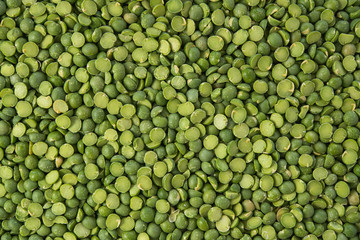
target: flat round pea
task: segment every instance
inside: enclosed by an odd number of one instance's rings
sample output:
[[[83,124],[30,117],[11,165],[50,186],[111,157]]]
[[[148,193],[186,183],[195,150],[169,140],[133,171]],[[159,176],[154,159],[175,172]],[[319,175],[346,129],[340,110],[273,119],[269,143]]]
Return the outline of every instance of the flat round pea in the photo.
[[[281,219],[280,220],[282,225],[286,228],[294,228],[296,224],[296,218],[292,215],[294,214],[288,213],[284,213],[281,217]]]
[[[77,223],[75,226],[74,231],[75,235],[79,238],[85,238],[90,235],[90,229],[86,228],[82,223]]]
[[[342,161],[347,165],[352,165],[356,163],[357,161],[358,155],[356,151],[351,149],[348,149],[344,151],[342,155]]]
[[[56,113],[63,113],[67,112],[69,108],[68,107],[67,103],[64,100],[58,99],[56,100],[55,100],[53,104],[53,108]]]
[[[115,183],[115,187],[119,192],[123,193],[127,192],[130,188],[131,187],[131,183],[129,179],[125,176],[121,176],[117,178]]]
[[[37,2],[33,4],[30,7],[29,11],[31,15],[36,16],[40,16],[44,14],[46,10],[46,9],[45,5],[41,2]]]
[[[208,38],[207,43],[208,47],[212,50],[214,51],[218,51],[222,50],[222,49],[224,46],[224,40],[219,36],[212,36]]]
[[[166,3],[166,8],[168,12],[169,10],[169,12],[174,14],[180,12],[183,8],[183,2],[180,0],[171,0]]]
[[[25,226],[28,230],[33,231],[35,231],[39,229],[41,225],[41,222],[39,218],[31,217],[29,218],[27,218],[25,222]]]
[[[125,118],[130,119],[136,112],[136,110],[134,106],[130,104],[125,104],[120,110],[120,114]]]
[[[26,131],[26,127],[25,124],[24,124],[20,122],[16,124],[15,124],[12,130],[12,132],[13,136],[18,137],[18,138],[23,136],[24,135]]]
[[[137,181],[137,185],[139,188],[140,189],[146,191],[146,190],[150,190],[152,187],[152,182],[150,178],[147,176],[143,175],[139,177],[138,177]]]
[[[240,83],[242,79],[242,76],[240,70],[234,67],[232,67],[228,70],[227,75],[228,77],[230,82],[234,83],[235,84]]]
[[[186,103],[183,103],[178,106],[178,110],[179,114],[183,116],[187,116],[191,114],[195,109],[193,103],[189,102],[184,102]]]
[[[56,7],[56,12],[61,16],[65,16],[71,13],[72,9],[72,7],[70,3],[66,1],[62,1],[58,2],[58,3]]]
[[[299,165],[303,167],[310,167],[313,163],[313,157],[311,155],[307,154],[302,154],[299,158]]]
[[[111,61],[107,58],[99,58],[95,60],[95,67],[101,72],[109,72],[111,70],[112,64],[111,66]]]
[[[151,130],[149,134],[150,139],[154,142],[158,142],[162,141],[165,137],[166,134],[165,133],[163,129],[159,128],[155,128],[151,129]]]
[[[81,3],[81,9],[85,14],[89,16],[94,15],[96,14],[97,10],[97,6],[95,2],[91,0],[86,0]]]
[[[156,208],[158,212],[162,213],[166,213],[170,210],[170,206],[169,202],[163,199],[161,199],[157,201],[156,204]]]
[[[248,57],[255,55],[257,52],[257,46],[255,42],[251,41],[249,41],[245,42],[242,46],[241,49],[244,55]]]
[[[48,145],[44,142],[36,142],[32,147],[32,151],[35,155],[40,156],[45,155],[45,153],[46,153],[48,149]]]
[[[29,214],[33,217],[41,217],[41,216],[43,212],[43,207],[38,203],[34,203],[34,202],[29,204],[28,209]]]
[[[272,69],[272,76],[276,81],[280,81],[285,79],[288,73],[287,67],[286,69],[282,64],[276,64]]]
[[[347,183],[343,181],[340,181],[335,184],[335,190],[338,196],[342,198],[346,198],[350,193],[350,189]]]
[[[172,18],[171,22],[171,26],[173,30],[177,32],[181,32],[185,30],[186,26],[186,19],[180,16],[176,16]]]
[[[225,115],[221,114],[217,114],[216,116],[215,114],[214,121],[214,125],[217,129],[221,130],[225,128],[226,128],[226,127],[228,123],[227,117]]]
[[[260,123],[260,131],[263,136],[270,137],[275,133],[275,124],[270,120],[265,120]]]
[[[273,162],[273,160],[271,156],[270,155],[262,154],[258,157],[258,160],[260,164],[263,168],[270,168]]]
[[[252,41],[258,42],[259,41],[263,38],[264,34],[264,30],[259,26],[255,25],[256,26],[252,26],[249,30],[249,39]]]
[[[17,102],[18,102],[18,98],[16,97],[17,96],[11,93],[7,93],[9,94],[5,94],[2,99],[2,104],[6,107],[12,107],[16,106]]]
[[[277,86],[277,92],[279,96],[284,98],[288,97],[292,95],[295,89],[295,86],[293,82],[287,79],[284,79],[279,82]]]
[[[233,132],[234,136],[236,136],[238,138],[243,138],[247,137],[250,131],[249,127],[245,123],[241,123],[239,124],[234,126],[233,128]]]
[[[59,116],[55,119],[56,125],[63,129],[68,129],[71,125],[71,121],[69,117],[65,115],[61,115]]]
[[[160,178],[164,176],[165,176],[166,172],[167,174],[168,168],[165,162],[161,162],[159,161],[154,164],[153,169],[155,176],[160,177]]]
[[[60,188],[60,192],[61,196],[65,198],[66,199],[71,199],[73,198],[75,193],[74,194],[74,189],[72,185],[68,184],[62,184]]]
[[[274,184],[274,179],[270,176],[267,175],[263,176],[260,180],[260,185],[259,185],[262,190],[265,191],[269,191],[273,188]]]
[[[74,32],[71,37],[72,44],[73,46],[78,48],[82,47],[85,43],[85,37],[82,33],[78,32]]]
[[[59,172],[57,170],[53,170],[51,171],[46,175],[45,179],[48,184],[54,184],[59,178]]]
[[[271,226],[270,225],[267,225],[263,226],[261,231],[261,235],[265,240],[269,240],[277,238],[276,237],[276,233],[275,229]]]
[[[148,55],[147,51],[142,48],[139,48],[135,49],[132,53],[132,57],[134,60],[135,61],[141,63],[145,62],[148,58]]]
[[[300,42],[294,42],[290,47],[290,53],[292,57],[299,57],[304,53],[305,49],[304,45]]]
[[[92,199],[93,199],[95,203],[100,204],[104,202],[105,202],[106,198],[107,198],[107,194],[105,190],[103,189],[96,189],[92,195]]]
[[[348,72],[352,72],[356,69],[357,65],[356,61],[354,57],[355,56],[346,56],[343,60],[343,65],[346,71],[347,70]]]
[[[220,219],[220,220],[216,222],[216,227],[218,231],[219,229],[219,232],[223,232],[224,233],[228,231],[230,229],[231,221],[229,217],[225,215],[223,215]]]
[[[85,174],[85,175],[89,180],[93,180],[97,178],[99,174],[99,169],[97,165],[91,163],[86,165],[84,170]]]
[[[26,101],[18,101],[15,107],[17,112],[17,115],[23,118],[25,118],[31,115],[33,109],[30,103]]]
[[[94,103],[97,107],[102,108],[106,108],[109,102],[109,98],[106,94],[106,93],[101,92],[97,92],[94,97]]]
[[[117,17],[121,16],[123,12],[123,8],[119,2],[111,2],[107,4],[107,7],[109,14],[115,17]]]
[[[125,47],[121,46],[118,47],[114,49],[116,50],[114,50],[113,55],[114,59],[120,62],[125,60],[128,55],[128,51]]]
[[[54,203],[52,206],[51,211],[56,215],[62,215],[66,212],[66,208],[65,204],[61,202],[56,202],[58,203]]]
[[[112,213],[108,215],[106,219],[106,227],[111,230],[117,229],[120,225],[121,221],[120,217],[116,214]]]

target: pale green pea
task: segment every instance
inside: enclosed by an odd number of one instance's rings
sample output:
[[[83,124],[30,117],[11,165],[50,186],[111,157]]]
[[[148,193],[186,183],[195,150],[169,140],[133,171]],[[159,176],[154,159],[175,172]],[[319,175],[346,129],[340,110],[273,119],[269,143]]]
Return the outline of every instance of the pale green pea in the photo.
[[[39,218],[32,217],[25,219],[25,224],[24,224],[27,229],[31,231],[35,231],[39,229],[41,225],[41,222]]]
[[[73,155],[75,150],[74,150],[73,146],[67,143],[65,144],[64,144],[60,147],[59,152],[59,153],[62,157],[67,158]]]
[[[12,168],[11,168],[8,166],[1,166],[0,168],[1,172],[0,174],[1,178],[7,180],[12,178],[13,176],[13,172]]]
[[[125,105],[121,107],[120,112],[121,115],[125,118],[130,119],[134,114],[135,116],[136,111],[135,107],[133,105],[129,104],[125,104]]]
[[[72,185],[68,184],[62,184],[60,188],[60,192],[61,196],[65,198],[66,199],[71,199],[73,198],[75,193],[74,194],[74,189]]]
[[[239,138],[243,138],[247,137],[250,131],[249,127],[245,123],[241,123],[239,124],[234,126],[233,129],[233,133],[235,137]]]
[[[62,215],[66,212],[66,208],[65,204],[61,202],[58,202],[53,204],[51,209],[54,214],[57,215]]]
[[[228,77],[230,82],[234,83],[232,84],[237,84],[241,82],[242,78],[242,76],[240,70],[234,67],[232,67],[228,70],[227,75]]]
[[[226,116],[222,114],[217,114],[216,116],[215,114],[214,121],[214,125],[217,129],[221,130],[225,128],[226,128],[227,124],[228,124],[228,120]]]
[[[111,61],[107,58],[99,58],[95,60],[95,65],[96,69],[100,71],[100,72],[104,72],[105,73],[110,71],[112,66],[111,63]]]
[[[18,101],[17,96],[12,93],[7,93],[9,94],[5,94],[2,99],[2,104],[6,107],[12,107],[16,106],[16,105]]]
[[[150,139],[154,142],[160,142],[164,139],[166,135],[163,129],[161,128],[155,128],[151,129],[151,130],[149,134]]]
[[[265,168],[267,168],[271,167],[271,166],[273,162],[273,160],[271,156],[270,155],[262,154],[258,157],[258,160],[261,166]]]
[[[352,165],[356,163],[358,158],[358,155],[356,151],[351,149],[346,149],[348,150],[345,150],[341,156],[342,157],[342,161],[347,165]]]
[[[57,113],[63,113],[67,112],[69,108],[68,107],[67,103],[64,100],[58,99],[54,101],[53,106],[53,110]]]
[[[250,230],[258,228],[262,223],[262,219],[259,217],[252,217],[246,221],[246,228]]]
[[[55,121],[57,125],[58,126],[63,129],[68,129],[70,127],[71,123],[71,121],[69,117],[65,115],[61,115],[57,117],[56,117]]]
[[[36,142],[32,147],[32,151],[35,155],[40,156],[41,156],[45,155],[48,149],[48,145],[44,142]]]
[[[183,103],[178,106],[178,110],[179,114],[183,116],[187,116],[191,114],[193,111],[194,113],[195,108],[193,104],[194,103],[188,102],[184,102],[186,103]]]
[[[129,179],[125,176],[121,176],[117,178],[114,187],[115,185],[115,187],[119,192],[123,193],[127,192],[130,188],[131,187],[131,183]]]
[[[171,0],[166,3],[166,7],[167,11],[169,11],[171,13],[176,13],[180,12],[183,8],[183,2],[180,0]]]
[[[101,92],[97,92],[94,97],[94,103],[97,107],[102,108],[106,108],[109,102],[109,97],[105,94],[107,93]]]
[[[159,211],[161,213],[166,213],[170,210],[170,206],[169,202],[163,199],[161,199],[156,202],[156,207],[157,211]]]
[[[43,208],[41,204],[37,203],[33,203],[35,202],[28,204],[28,211],[30,215],[30,216],[38,218],[39,216],[40,218],[43,213]]]
[[[299,165],[302,167],[310,167],[313,163],[313,157],[311,155],[307,154],[302,154],[299,158]]]
[[[275,124],[270,120],[265,120],[260,123],[260,131],[263,136],[270,137],[275,133]]]
[[[350,193],[350,189],[347,183],[343,181],[340,181],[335,184],[335,190],[338,196],[342,198],[346,198]]]
[[[248,174],[244,174],[240,182],[240,185],[242,188],[249,189],[253,186],[255,182],[254,178],[250,175]]]
[[[92,195],[92,199],[93,199],[95,203],[100,204],[104,202],[105,202],[106,198],[107,198],[107,194],[105,190],[103,189],[96,189]]]
[[[284,79],[279,82],[277,86],[277,94],[281,97],[285,98],[291,96],[293,93],[295,89],[295,86],[293,82],[287,79]]]
[[[241,47],[241,49],[244,55],[248,57],[255,55],[257,52],[257,46],[255,42],[251,41],[248,41],[244,43]]]
[[[294,42],[290,47],[290,53],[292,57],[299,57],[304,53],[305,49],[304,45],[300,42]]]
[[[15,107],[17,112],[17,115],[23,118],[25,118],[31,115],[33,109],[30,103],[26,101],[18,101]]]
[[[224,40],[219,36],[212,36],[208,38],[207,43],[208,47],[212,50],[214,51],[218,51],[222,50],[222,49],[224,46]]]
[[[297,223],[296,219],[292,213],[285,213],[281,216],[280,220],[281,224],[286,228],[291,228],[295,227],[296,223]]]
[[[185,30],[186,26],[186,19],[180,16],[176,16],[172,18],[171,25],[172,29],[177,32],[181,32]]]
[[[86,165],[84,170],[85,174],[85,175],[89,180],[93,180],[96,179],[99,175],[99,170],[98,166],[92,163],[90,163]]]
[[[109,230],[113,230],[118,228],[119,227],[121,223],[121,219],[120,218],[117,214],[112,213],[108,215],[106,219],[106,226]]]
[[[231,221],[229,217],[225,215],[223,215],[220,219],[220,220],[216,222],[216,227],[218,231],[219,229],[219,232],[223,232],[224,233],[228,231],[230,229]]]
[[[132,57],[134,61],[141,63],[145,62],[148,58],[148,55],[147,51],[146,51],[142,48],[139,48],[135,49],[132,53]]]
[[[25,124],[21,123],[23,122],[19,122],[15,124],[12,130],[12,132],[13,136],[18,137],[18,138],[23,136],[24,135],[26,131],[26,127]]]
[[[14,95],[19,99],[23,99],[27,96],[28,90],[26,84],[22,82],[17,82],[14,86]]]
[[[79,32],[74,32],[71,37],[72,44],[73,46],[78,48],[82,47],[85,43],[85,38],[83,34]]]
[[[54,184],[59,178],[59,172],[57,170],[53,170],[49,172],[45,177],[45,179],[46,183],[50,184]]]
[[[150,178],[148,176],[142,175],[143,176],[139,176],[137,180],[137,185],[139,189],[146,191],[146,190],[150,190],[152,187],[152,182]]]

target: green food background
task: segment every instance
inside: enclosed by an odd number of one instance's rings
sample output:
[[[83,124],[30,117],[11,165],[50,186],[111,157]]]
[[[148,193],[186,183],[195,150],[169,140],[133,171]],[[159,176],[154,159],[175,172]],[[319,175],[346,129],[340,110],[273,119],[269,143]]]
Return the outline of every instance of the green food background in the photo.
[[[0,240],[202,240],[317,240],[359,240],[360,224],[360,165],[358,160],[360,140],[360,0],[130,0],[0,0]]]

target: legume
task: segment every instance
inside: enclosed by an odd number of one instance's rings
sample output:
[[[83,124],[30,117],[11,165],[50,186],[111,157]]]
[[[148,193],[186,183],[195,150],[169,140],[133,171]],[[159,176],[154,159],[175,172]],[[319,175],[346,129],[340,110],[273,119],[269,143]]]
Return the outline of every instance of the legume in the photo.
[[[1,240],[18,239],[93,239],[137,239],[141,240],[160,239],[243,239],[267,240],[280,239],[358,239],[360,228],[359,102],[360,96],[359,44],[360,30],[360,3],[355,0],[285,0],[267,1],[253,0],[233,1],[147,0],[143,1],[61,0],[54,1],[0,0],[0,200]]]

